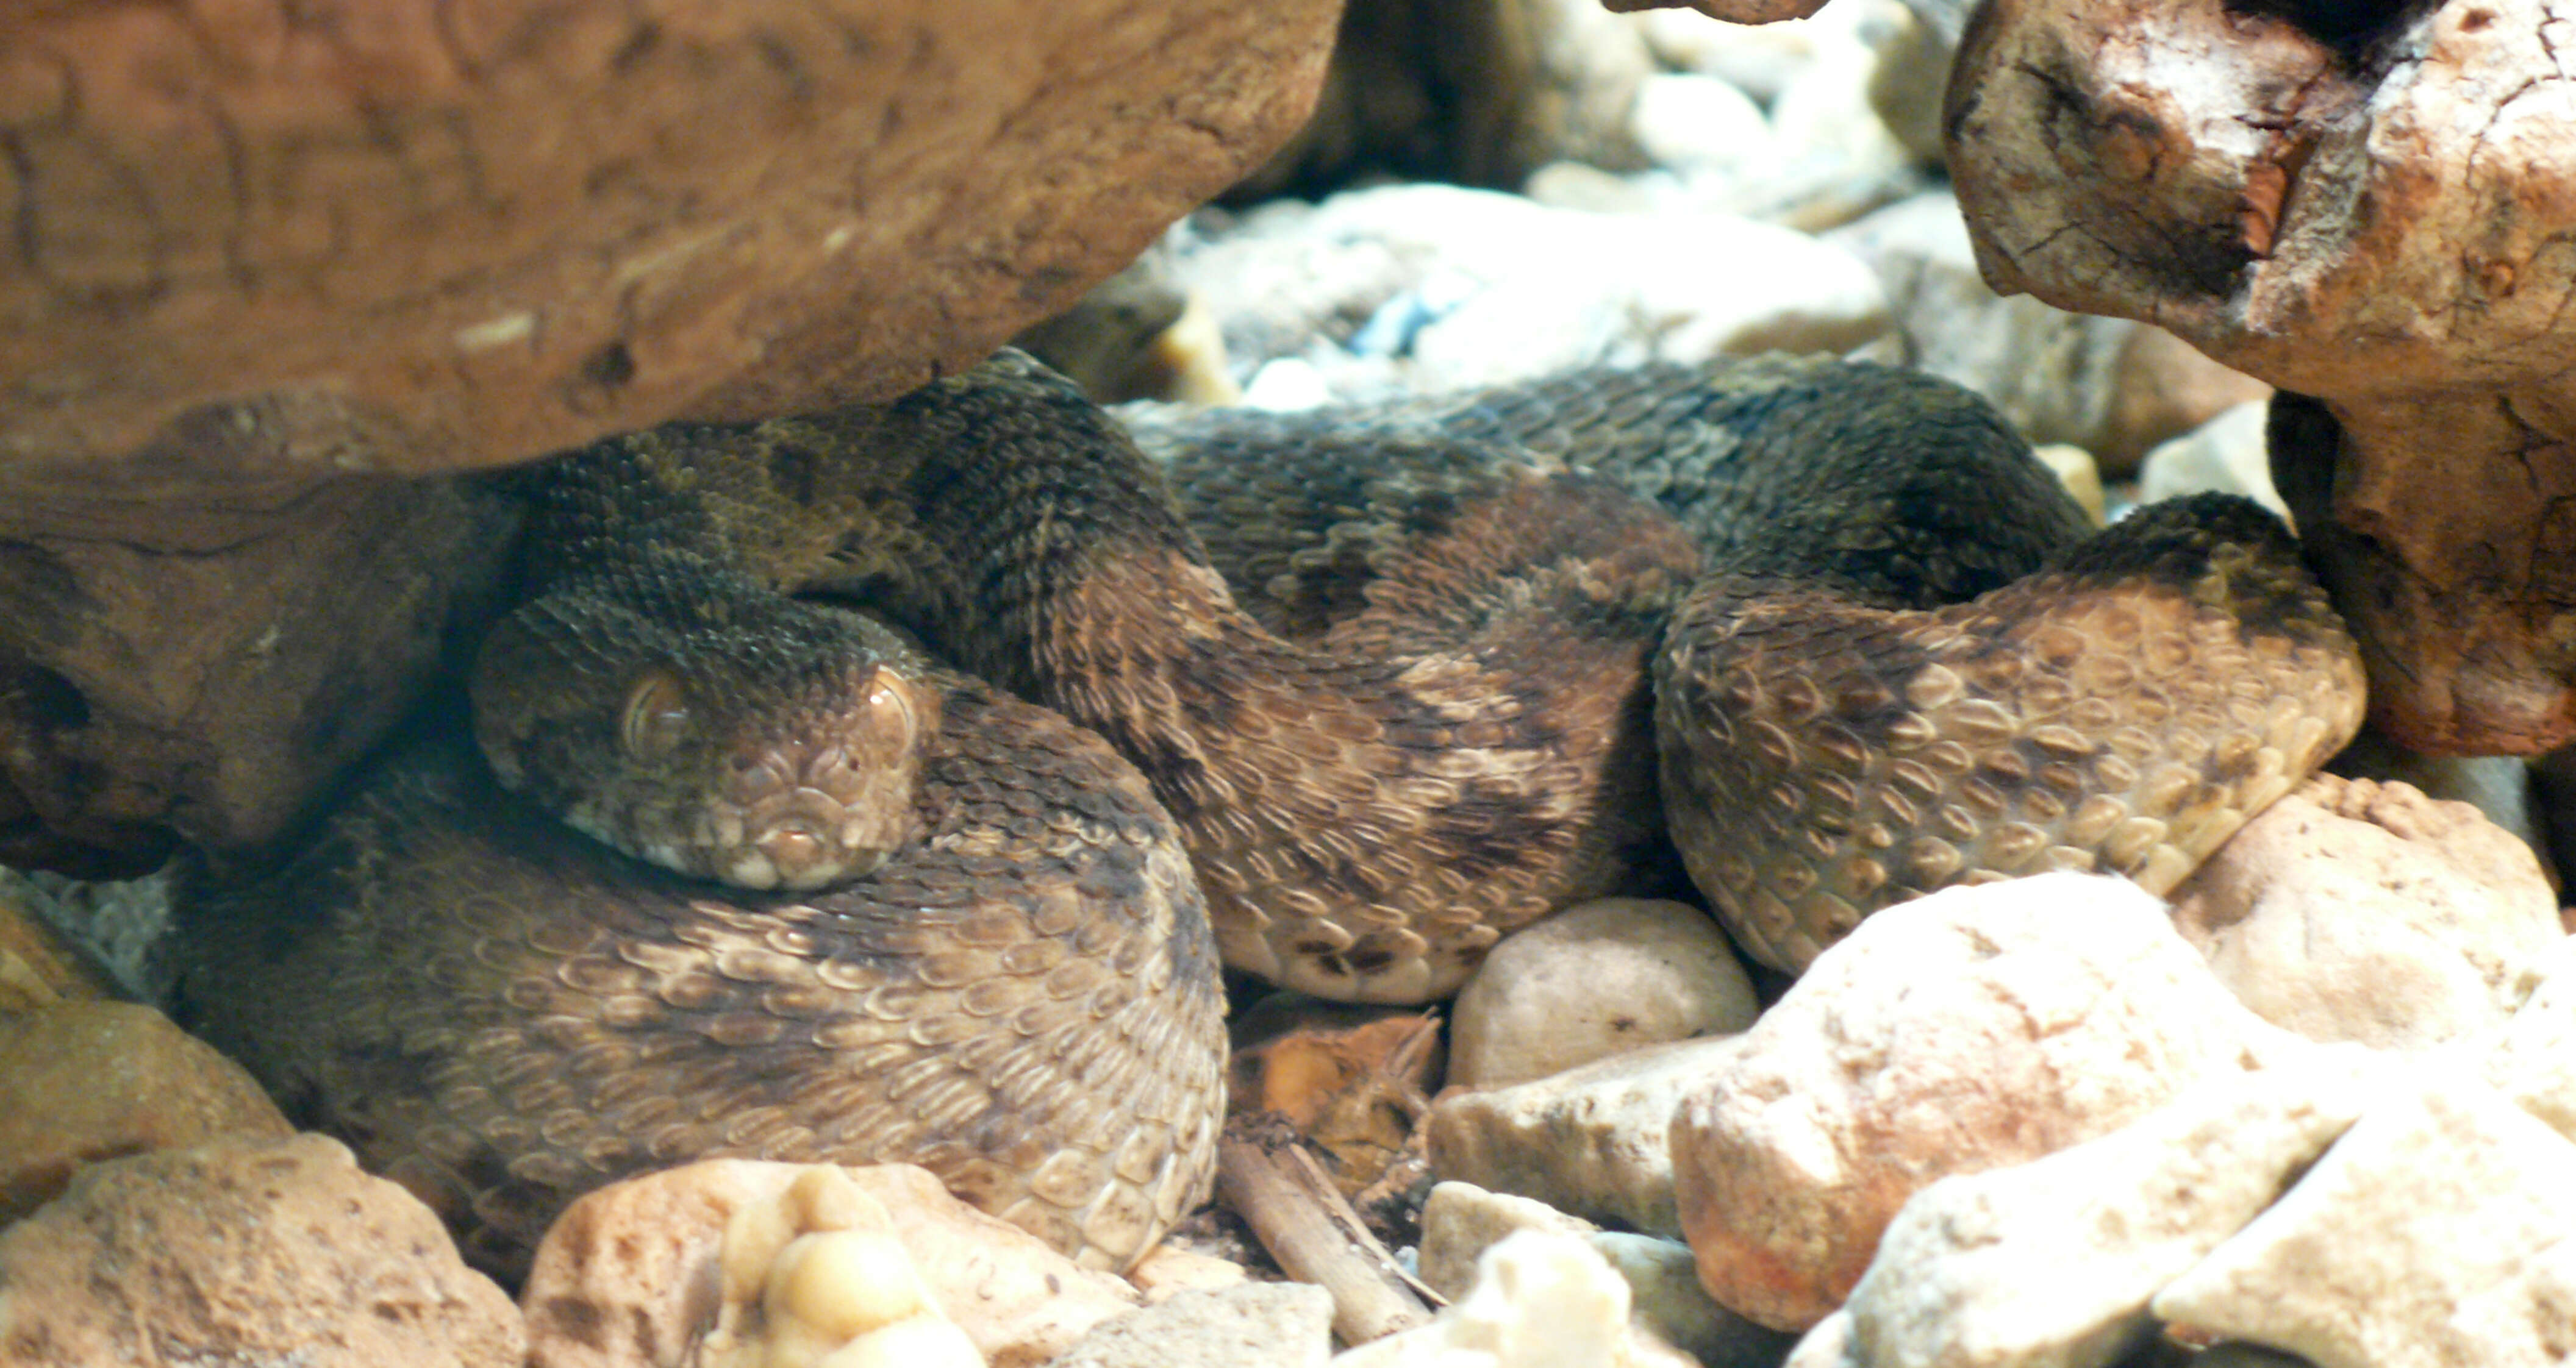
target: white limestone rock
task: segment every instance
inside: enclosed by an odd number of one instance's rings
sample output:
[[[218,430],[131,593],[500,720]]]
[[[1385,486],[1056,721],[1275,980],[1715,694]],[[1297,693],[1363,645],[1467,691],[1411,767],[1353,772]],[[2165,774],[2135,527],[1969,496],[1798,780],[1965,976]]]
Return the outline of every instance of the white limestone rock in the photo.
[[[2451,1069],[2427,1068],[2416,1081],[2373,1106],[2277,1204],[2161,1292],[2151,1305],[2156,1316],[2206,1334],[2246,1340],[2294,1352],[2322,1368],[2505,1368],[2568,1363],[2576,1348],[2576,1146],[2486,1086]]]
[[[2421,1049],[2500,1026],[2537,985],[2540,960],[2564,940],[2556,899],[2530,848],[2464,803],[2432,801],[2410,785],[2319,775],[2257,816],[2172,893],[2175,924],[2237,996],[2265,1019],[2314,1039],[2352,1041],[2388,1049]]]
[[[1670,1126],[1677,1208],[1705,1284],[1721,1304],[1775,1329],[1805,1329],[1835,1309],[1862,1275],[1888,1222],[1911,1195],[1943,1176],[2007,1167],[2106,1133],[2144,1115],[2203,1078],[2252,1069],[2304,1045],[2239,1005],[2171,926],[2162,903],[2121,878],[2056,874],[1946,891],[1880,912],[1823,955],[1679,1106]]]
[[[1657,1234],[1680,1236],[1667,1127],[1682,1097],[1705,1089],[1742,1045],[1742,1035],[1692,1040],[1636,1051],[1514,1087],[1449,1094],[1436,1102],[1426,1126],[1429,1163],[1436,1176],[1537,1199],[1558,1210]]]
[[[2563,938],[2535,968],[2541,982],[2512,1018],[2497,1032],[2454,1047],[2464,1067],[2477,1073],[2500,1093],[2569,1140],[2576,1141],[2576,937]]]
[[[1667,900],[1609,898],[1577,905],[1503,939],[1489,954],[1453,1005],[1448,1082],[1470,1088],[1510,1086],[1655,1043],[1743,1031],[1760,1012],[1754,988],[1724,933],[1707,912]]]
[[[2220,413],[2189,432],[2159,444],[2140,461],[2138,502],[2145,505],[2193,493],[2229,493],[2251,498],[2288,522],[2291,514],[2270,479],[2267,440],[2268,397],[2240,403]]]
[[[2015,1167],[1941,1179],[1911,1198],[1886,1231],[1873,1262],[1844,1307],[1860,1362],[1913,1368],[2107,1368],[2154,1330],[2146,1308],[2157,1292],[2257,1216],[2365,1110],[2389,1072],[2376,1053],[2346,1045],[2264,1071],[2213,1078],[2118,1131]]]

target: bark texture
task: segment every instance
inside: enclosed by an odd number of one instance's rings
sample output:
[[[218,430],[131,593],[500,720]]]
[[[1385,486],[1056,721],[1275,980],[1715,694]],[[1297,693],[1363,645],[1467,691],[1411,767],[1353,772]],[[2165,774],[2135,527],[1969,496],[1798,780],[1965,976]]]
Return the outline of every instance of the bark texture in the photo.
[[[1969,26],[1945,115],[1951,166],[1988,280],[2063,307],[2152,321],[2175,331],[2217,360],[2292,392],[2275,403],[2275,475],[2366,654],[2376,723],[2411,746],[2441,752],[2535,753],[2576,737],[2576,84],[2576,0],[2076,0],[1992,0]]]

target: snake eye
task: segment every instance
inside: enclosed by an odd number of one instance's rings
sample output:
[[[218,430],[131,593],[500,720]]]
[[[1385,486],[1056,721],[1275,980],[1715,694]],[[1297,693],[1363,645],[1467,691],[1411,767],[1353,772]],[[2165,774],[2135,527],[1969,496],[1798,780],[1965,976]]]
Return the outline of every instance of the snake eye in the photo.
[[[891,670],[879,668],[866,699],[867,711],[872,733],[878,738],[887,741],[898,752],[909,748],[914,741],[917,726],[907,681]]]
[[[663,757],[678,747],[693,722],[686,694],[679,680],[666,671],[655,670],[642,677],[629,692],[621,720],[620,739],[625,750],[633,757],[648,759]]]

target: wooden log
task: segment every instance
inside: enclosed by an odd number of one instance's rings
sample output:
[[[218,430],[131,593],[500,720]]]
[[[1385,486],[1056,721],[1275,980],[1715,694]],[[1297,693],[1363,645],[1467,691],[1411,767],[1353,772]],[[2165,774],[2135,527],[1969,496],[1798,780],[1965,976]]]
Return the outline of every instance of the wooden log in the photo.
[[[1334,1331],[1345,1345],[1357,1345],[1430,1322],[1432,1293],[1405,1273],[1366,1227],[1284,1118],[1271,1114],[1246,1114],[1230,1119],[1219,1142],[1218,1194],[1246,1223],[1291,1279],[1323,1286],[1334,1297]]]

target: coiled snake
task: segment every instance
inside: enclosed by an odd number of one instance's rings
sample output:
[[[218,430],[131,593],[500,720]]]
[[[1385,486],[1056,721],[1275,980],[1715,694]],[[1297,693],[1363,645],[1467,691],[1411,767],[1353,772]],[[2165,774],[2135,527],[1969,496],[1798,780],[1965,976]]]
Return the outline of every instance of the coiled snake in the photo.
[[[2361,710],[2355,653],[2277,522],[2237,500],[2148,509],[2100,536],[1981,402],[1914,373],[1790,358],[1572,375],[1515,389],[1319,415],[1215,414],[1126,430],[1036,363],[1012,352],[893,403],[739,427],[670,427],[607,442],[538,473],[526,599],[482,648],[471,724],[424,725],[283,865],[198,882],[187,992],[200,1027],[470,1231],[484,1263],[508,1271],[565,1199],[620,1174],[706,1153],[925,1162],[958,1190],[1104,1265],[1140,1254],[1206,1186],[1224,1047],[1216,959],[1334,997],[1418,1002],[1452,991],[1498,937],[1576,899],[1670,881],[1673,851],[1749,953],[1794,970],[1875,907],[1950,882],[2072,866],[2118,870],[2160,890],[2350,736]]]

